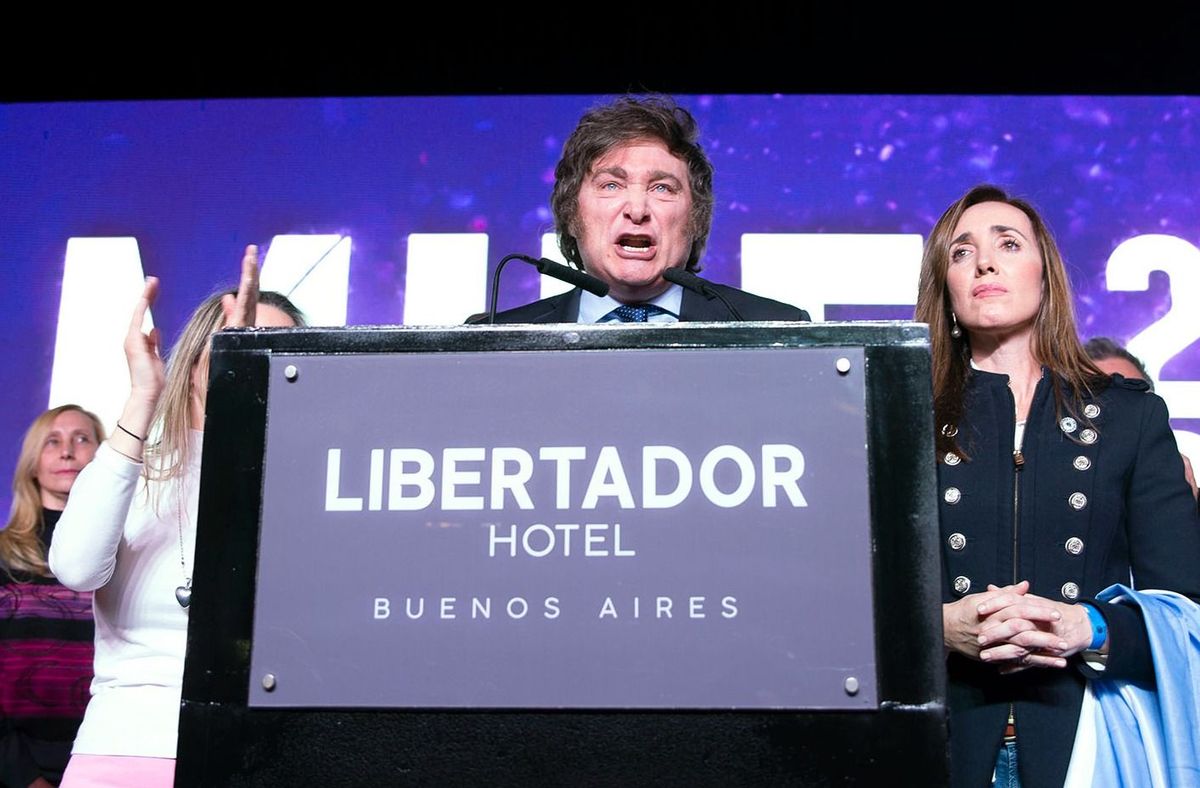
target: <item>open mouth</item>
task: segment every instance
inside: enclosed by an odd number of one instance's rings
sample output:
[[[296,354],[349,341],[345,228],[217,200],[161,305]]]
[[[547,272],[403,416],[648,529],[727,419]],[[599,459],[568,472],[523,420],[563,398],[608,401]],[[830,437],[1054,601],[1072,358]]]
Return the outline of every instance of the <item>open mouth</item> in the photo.
[[[616,242],[624,251],[632,253],[638,253],[645,252],[652,248],[653,244],[653,240],[649,235],[633,234],[623,234],[617,238]]]

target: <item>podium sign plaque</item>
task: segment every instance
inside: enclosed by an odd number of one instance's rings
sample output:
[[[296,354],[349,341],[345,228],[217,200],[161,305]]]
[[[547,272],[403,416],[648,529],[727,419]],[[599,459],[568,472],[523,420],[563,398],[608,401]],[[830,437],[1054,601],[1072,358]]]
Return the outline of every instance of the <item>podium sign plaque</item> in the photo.
[[[262,519],[249,700],[250,706],[329,707],[864,709],[876,705],[863,348],[404,354],[271,357]],[[275,676],[270,692],[255,678]]]

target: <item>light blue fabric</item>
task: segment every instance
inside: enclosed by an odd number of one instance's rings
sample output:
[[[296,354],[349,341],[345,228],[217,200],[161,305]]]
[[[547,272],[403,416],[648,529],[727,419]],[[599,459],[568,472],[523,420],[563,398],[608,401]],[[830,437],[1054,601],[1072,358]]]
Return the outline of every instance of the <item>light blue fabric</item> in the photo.
[[[1123,585],[1113,585],[1097,596],[1100,601],[1138,605],[1144,616],[1155,667],[1157,691],[1147,690],[1127,682],[1092,679],[1091,689],[1096,699],[1096,760],[1092,784],[1098,786],[1200,786],[1200,607],[1177,593],[1162,591],[1135,591]]]

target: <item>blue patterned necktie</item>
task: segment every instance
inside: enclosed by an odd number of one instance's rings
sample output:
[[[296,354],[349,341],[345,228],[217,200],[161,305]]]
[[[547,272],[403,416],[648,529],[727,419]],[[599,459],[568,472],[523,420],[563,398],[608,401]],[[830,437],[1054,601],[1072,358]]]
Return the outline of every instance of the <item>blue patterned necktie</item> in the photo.
[[[650,315],[662,314],[666,311],[654,304],[637,304],[633,305],[621,305],[611,311],[605,316],[605,320],[613,316],[617,317],[620,322],[627,323],[646,323]]]

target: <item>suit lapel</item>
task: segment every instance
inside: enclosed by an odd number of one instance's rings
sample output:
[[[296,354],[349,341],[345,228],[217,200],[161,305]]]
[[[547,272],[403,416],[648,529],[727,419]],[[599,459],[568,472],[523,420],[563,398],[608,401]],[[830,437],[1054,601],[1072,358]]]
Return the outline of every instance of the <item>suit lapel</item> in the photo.
[[[718,299],[709,299],[690,290],[684,289],[682,296],[679,320],[683,322],[725,322],[732,319],[728,311]]]
[[[541,323],[571,323],[576,322],[579,310],[580,296],[581,292],[578,287],[551,300],[546,311],[533,318],[528,322]]]

